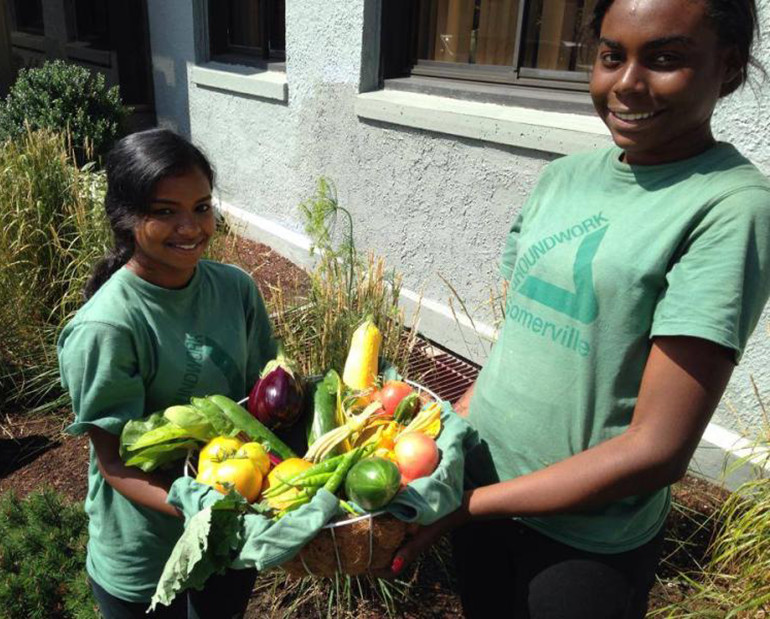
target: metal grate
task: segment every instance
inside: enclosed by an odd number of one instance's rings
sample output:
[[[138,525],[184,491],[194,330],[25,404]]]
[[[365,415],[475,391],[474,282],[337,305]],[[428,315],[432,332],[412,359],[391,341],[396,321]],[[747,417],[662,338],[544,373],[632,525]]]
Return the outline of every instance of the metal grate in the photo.
[[[479,371],[477,367],[438,348],[429,342],[418,337],[407,363],[407,374],[410,379],[424,385],[441,398],[454,403],[459,399],[477,378]]]

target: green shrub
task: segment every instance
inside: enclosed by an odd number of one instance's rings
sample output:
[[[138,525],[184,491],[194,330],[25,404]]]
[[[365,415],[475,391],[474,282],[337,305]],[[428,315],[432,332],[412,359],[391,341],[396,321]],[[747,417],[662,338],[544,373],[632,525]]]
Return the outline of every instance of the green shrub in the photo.
[[[65,403],[60,390],[55,345],[57,331],[82,303],[81,291],[94,265],[112,242],[103,207],[105,184],[104,175],[89,168],[79,169],[68,154],[64,138],[49,131],[27,132],[20,139],[0,144],[0,305],[0,411],[11,412],[22,407],[55,406]]]
[[[42,490],[21,500],[12,492],[0,497],[0,618],[14,619],[22,617],[33,619],[95,618],[99,616],[91,597],[85,570],[85,560],[87,537],[87,517],[80,505],[66,504],[53,490]]]
[[[126,116],[126,111],[122,104],[117,87],[108,88],[103,75],[92,72],[82,67],[57,60],[45,63],[42,67],[21,70],[5,102],[0,109],[0,139],[15,138],[24,135],[27,125],[32,129],[49,129],[64,133],[69,132],[74,149],[81,163],[86,160],[86,154],[92,149],[96,156],[104,155],[120,135]]]

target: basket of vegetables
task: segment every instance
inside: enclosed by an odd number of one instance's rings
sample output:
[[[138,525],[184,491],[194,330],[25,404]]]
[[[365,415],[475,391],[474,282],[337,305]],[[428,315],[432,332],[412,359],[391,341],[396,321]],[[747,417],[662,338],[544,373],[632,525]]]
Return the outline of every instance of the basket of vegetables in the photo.
[[[389,504],[414,480],[431,474],[439,464],[440,452],[435,441],[441,431],[441,407],[435,394],[415,383],[399,380],[392,369],[384,375],[379,374],[378,353],[381,337],[376,326],[368,319],[354,333],[342,376],[333,368],[311,380],[303,380],[290,361],[281,354],[267,365],[248,397],[239,403],[220,395],[192,398],[189,405],[171,407],[145,419],[129,422],[122,433],[121,451],[126,462],[148,471],[180,458],[185,459],[185,474],[228,495],[234,490],[248,502],[246,513],[254,513],[276,522],[311,501],[322,488],[338,497],[341,515],[326,523],[314,538],[281,567],[293,575],[329,576],[339,573],[355,575],[387,566],[406,534],[406,523],[386,513]]]
[[[434,440],[440,431],[440,409],[435,394],[414,382],[384,379],[378,373],[379,332],[371,321],[366,321],[354,333],[342,378],[334,369],[311,381],[310,410],[305,423],[308,448],[303,458],[289,459],[272,468],[262,489],[262,506],[272,510],[275,519],[311,500],[320,487],[337,494],[346,516],[329,523],[292,559],[281,566],[293,576],[331,576],[337,573],[356,575],[387,566],[405,537],[406,524],[384,512],[388,504],[411,480],[432,473],[439,461],[439,451]],[[261,390],[258,382],[248,403],[250,410],[255,410],[259,399],[252,397]]]

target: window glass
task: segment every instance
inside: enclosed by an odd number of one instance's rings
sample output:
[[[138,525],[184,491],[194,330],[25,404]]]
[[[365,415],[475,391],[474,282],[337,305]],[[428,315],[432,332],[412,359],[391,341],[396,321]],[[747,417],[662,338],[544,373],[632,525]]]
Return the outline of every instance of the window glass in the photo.
[[[582,49],[584,34],[597,0],[420,0],[413,14],[416,49],[415,60],[421,74],[428,70],[434,75],[443,70],[454,76],[475,79],[473,75],[502,80],[514,81],[523,76],[585,81],[585,73],[590,67],[590,60]],[[409,19],[406,8],[402,14],[406,23]],[[501,78],[503,69],[508,69],[507,78]],[[473,69],[468,65],[480,65],[487,68]]]
[[[229,0],[230,8],[228,18],[228,42],[229,46],[242,47],[261,48],[263,43],[261,34],[259,8],[259,2],[252,0]]]
[[[75,0],[75,37],[77,41],[88,43],[93,48],[105,50],[110,49],[107,2],[103,0]]]
[[[426,0],[421,3],[420,18],[420,59],[467,64],[512,65],[519,4],[518,0]]]
[[[523,36],[523,54],[521,66],[535,69],[567,71],[587,71],[590,67],[591,61],[581,51],[581,41],[597,0],[529,0],[526,20]]]
[[[285,51],[285,0],[275,0],[269,5],[270,11],[269,27],[270,35],[270,49],[273,51]]]
[[[40,35],[44,35],[42,3],[42,0],[14,0],[14,8],[15,30],[31,34]]]
[[[219,0],[209,2],[209,28],[211,52],[212,56],[227,61],[236,61],[238,56],[253,56],[268,59],[282,56],[285,48],[285,0]]]

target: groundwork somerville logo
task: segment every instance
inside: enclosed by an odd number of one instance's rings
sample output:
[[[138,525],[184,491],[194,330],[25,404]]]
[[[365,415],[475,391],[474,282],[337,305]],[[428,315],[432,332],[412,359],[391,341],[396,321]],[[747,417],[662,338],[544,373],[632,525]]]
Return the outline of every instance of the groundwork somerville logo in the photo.
[[[511,280],[511,294],[519,294],[562,314],[579,323],[586,325],[593,323],[599,315],[598,303],[593,283],[593,261],[608,227],[608,220],[600,213],[547,237],[530,246],[517,260]],[[535,314],[531,308],[527,310],[514,302],[508,306],[508,318],[534,333],[585,356],[590,353],[590,343],[583,338],[578,324],[558,324]],[[542,260],[547,261],[547,254],[559,245],[579,241],[572,270],[573,280],[573,290],[569,290],[530,273],[531,269]]]

